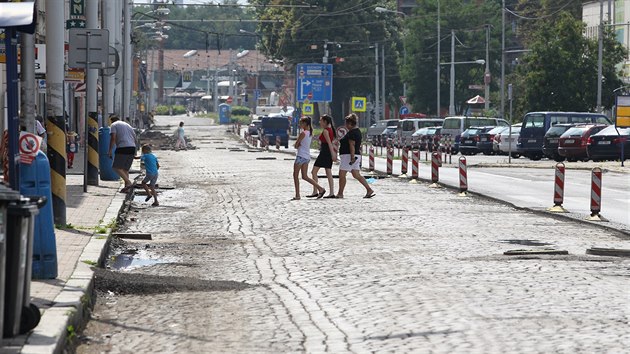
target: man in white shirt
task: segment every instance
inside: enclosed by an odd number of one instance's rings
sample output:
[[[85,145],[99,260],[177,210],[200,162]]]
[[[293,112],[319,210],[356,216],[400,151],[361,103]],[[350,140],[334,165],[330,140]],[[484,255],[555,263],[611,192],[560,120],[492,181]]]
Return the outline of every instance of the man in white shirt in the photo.
[[[110,118],[110,141],[108,155],[111,159],[113,146],[116,145],[115,155],[112,165],[113,170],[125,181],[125,187],[120,191],[125,193],[134,186],[133,185],[129,178],[129,172],[136,153],[136,135],[134,130],[128,123],[119,120],[118,116],[112,115]]]

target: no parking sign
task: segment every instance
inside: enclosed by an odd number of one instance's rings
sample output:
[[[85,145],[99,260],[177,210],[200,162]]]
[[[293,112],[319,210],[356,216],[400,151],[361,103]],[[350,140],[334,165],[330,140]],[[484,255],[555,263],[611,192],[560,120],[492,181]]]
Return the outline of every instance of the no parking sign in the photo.
[[[18,143],[19,146],[20,162],[28,164],[31,164],[35,158],[40,148],[42,138],[38,136],[31,133],[21,132],[20,137]]]

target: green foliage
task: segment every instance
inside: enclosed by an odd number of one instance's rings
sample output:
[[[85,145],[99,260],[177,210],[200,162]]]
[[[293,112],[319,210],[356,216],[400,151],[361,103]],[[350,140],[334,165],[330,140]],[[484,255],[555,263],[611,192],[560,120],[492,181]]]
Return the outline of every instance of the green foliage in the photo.
[[[515,76],[516,86],[517,109],[519,114],[529,111],[543,110],[592,111],[596,110],[598,45],[596,40],[586,38],[583,34],[585,24],[567,12],[562,12],[544,25],[539,27],[533,32],[530,44],[531,52],[524,56]],[[612,32],[607,30],[604,48],[602,103],[606,107],[611,107],[614,101],[613,90],[622,85],[615,65],[623,60],[625,52],[622,46],[616,41]]]
[[[170,106],[164,105],[160,105],[155,108],[156,115],[169,115],[172,108],[172,114],[177,115],[186,113],[186,107],[182,105],[174,105]]]
[[[251,114],[251,112],[250,108],[243,106],[235,106],[231,107],[231,113],[232,115],[243,116],[247,116]]]
[[[92,266],[96,266],[99,264],[95,261],[89,260],[83,260],[82,262],[88,265]]]
[[[249,124],[251,120],[251,117],[248,115],[236,115],[232,114],[231,117],[231,121],[234,123],[240,122],[242,124],[240,125],[245,125],[245,126]],[[218,117],[215,121],[216,122],[218,121]]]

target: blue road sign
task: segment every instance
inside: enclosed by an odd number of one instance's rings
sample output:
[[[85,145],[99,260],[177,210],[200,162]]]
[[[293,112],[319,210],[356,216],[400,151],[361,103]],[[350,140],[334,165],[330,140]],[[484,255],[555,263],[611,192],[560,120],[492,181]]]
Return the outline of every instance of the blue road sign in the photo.
[[[332,64],[319,64],[315,63],[311,64],[305,63],[297,64],[296,75],[296,97],[298,102],[303,102],[307,100],[311,102],[328,102],[332,101],[332,95],[333,69]]]
[[[261,90],[259,89],[254,89],[254,96],[256,100],[260,98],[261,94]]]
[[[409,114],[410,112],[409,108],[407,107],[409,106],[403,105],[405,106],[401,106],[399,112],[400,115]]]

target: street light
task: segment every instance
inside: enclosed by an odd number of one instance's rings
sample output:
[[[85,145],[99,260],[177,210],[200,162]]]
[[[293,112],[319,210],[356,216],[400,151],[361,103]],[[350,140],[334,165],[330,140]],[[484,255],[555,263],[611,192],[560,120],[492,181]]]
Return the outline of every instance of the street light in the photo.
[[[455,65],[462,64],[476,64],[483,65],[487,62],[483,59],[480,59],[472,61],[463,61],[457,62],[451,61],[453,62],[440,63],[440,65],[451,65],[450,89],[449,111],[449,115],[455,115],[454,95],[455,81]]]
[[[383,7],[378,6],[374,8],[374,10],[379,13],[393,13],[401,15],[405,20],[407,16],[404,12],[394,10],[390,10]],[[405,44],[403,42],[403,64],[406,65],[406,59],[407,55],[406,48]],[[407,97],[407,86],[405,81],[403,79],[403,96]],[[385,77],[384,73],[383,72],[383,77]]]

